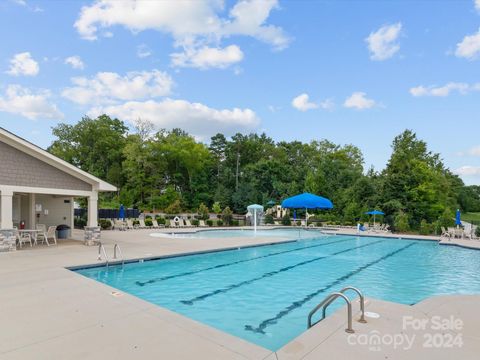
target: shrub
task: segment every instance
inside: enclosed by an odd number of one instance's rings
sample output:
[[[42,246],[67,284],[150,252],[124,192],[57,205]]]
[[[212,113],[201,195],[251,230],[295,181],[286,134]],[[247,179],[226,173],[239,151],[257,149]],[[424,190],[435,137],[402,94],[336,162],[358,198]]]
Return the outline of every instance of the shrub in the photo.
[[[134,219],[132,223],[134,225],[139,225],[139,221],[135,219]]]
[[[166,208],[165,211],[170,214],[177,214],[181,212],[181,204],[180,200],[177,199]]]
[[[102,230],[110,230],[112,228],[112,224],[110,220],[106,219],[100,219],[99,222],[99,224]]]
[[[145,218],[145,220],[150,219],[151,221],[152,217],[151,215],[147,215]]]
[[[160,225],[165,225],[166,221],[166,219],[160,216],[156,216],[157,223]]]
[[[239,226],[239,221],[237,220],[232,220],[231,222],[231,226]]]
[[[213,226],[213,221],[211,219],[207,219],[209,220],[206,220],[206,225],[210,226],[209,227]]]
[[[221,223],[225,222],[226,225],[230,225],[232,220],[233,220],[233,213],[231,209],[228,206],[223,210],[222,215],[223,222]],[[221,226],[220,224],[219,226]]]
[[[395,217],[394,225],[397,232],[405,232],[409,231],[410,228],[409,223],[409,218],[408,214],[407,214],[402,211],[400,211]]]
[[[480,237],[480,226],[477,226],[476,230],[475,231],[475,235],[478,237]]]
[[[151,227],[153,225],[151,217],[149,219],[148,216],[145,220],[145,224],[147,227]]]
[[[223,221],[222,220],[218,220],[216,224],[218,226],[223,226]]]
[[[430,234],[432,229],[431,225],[427,223],[428,222],[424,219],[423,218],[420,224],[420,234],[423,235],[428,235]]]
[[[197,219],[193,219],[191,222],[192,225],[195,226],[199,226],[199,220]]]
[[[445,209],[445,210],[438,220],[440,224],[440,226],[442,226],[446,228],[454,226],[454,219],[455,215],[454,212],[448,209]]]
[[[220,214],[222,210],[221,209],[220,203],[219,202],[215,202],[212,207],[213,212],[216,214]]]
[[[299,220],[296,221],[296,226],[301,226],[301,221]]]
[[[290,226],[291,225],[291,221],[289,215],[285,215],[282,219],[282,224],[286,226]]]
[[[77,228],[83,229],[87,224],[87,220],[84,218],[75,218],[74,221],[74,227]]]
[[[274,219],[272,215],[271,214],[267,214],[266,216],[265,214],[264,220],[265,224],[274,224]]]

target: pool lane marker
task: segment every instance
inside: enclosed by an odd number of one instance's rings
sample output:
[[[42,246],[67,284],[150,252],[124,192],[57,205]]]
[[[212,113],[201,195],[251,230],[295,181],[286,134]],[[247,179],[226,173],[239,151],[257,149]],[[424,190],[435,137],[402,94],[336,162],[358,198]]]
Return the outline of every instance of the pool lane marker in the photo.
[[[379,258],[359,267],[356,269],[338,278],[326,286],[311,293],[299,300],[293,302],[273,317],[263,321],[257,326],[245,325],[245,330],[254,332],[256,333],[265,334],[265,329],[270,326],[276,324],[278,320],[279,320],[294,310],[302,306],[316,296],[326,291],[366,269],[399,253],[417,244],[416,243],[412,243],[393,251]]]
[[[236,262],[225,263],[202,269],[185,272],[178,274],[173,275],[169,275],[157,278],[146,281],[136,281],[135,284],[139,286],[143,286],[157,282],[185,276],[197,274],[202,272],[221,268],[231,266],[242,263],[253,261],[260,259],[292,252],[305,250],[318,247],[341,243],[343,242],[357,240],[353,238],[349,238],[342,240],[338,240],[314,245],[301,247],[268,254],[247,259],[235,261]]]
[[[211,292],[204,294],[188,300],[181,300],[180,302],[186,305],[192,305],[196,302],[204,300],[215,295],[222,294],[245,285],[248,285],[252,283],[266,278],[271,277],[280,273],[291,270],[295,268],[338,255],[351,251],[359,249],[379,243],[385,240],[379,240],[351,248],[346,249],[330,254],[308,260],[273,271],[264,274],[258,277],[230,285],[224,288],[215,290]]]

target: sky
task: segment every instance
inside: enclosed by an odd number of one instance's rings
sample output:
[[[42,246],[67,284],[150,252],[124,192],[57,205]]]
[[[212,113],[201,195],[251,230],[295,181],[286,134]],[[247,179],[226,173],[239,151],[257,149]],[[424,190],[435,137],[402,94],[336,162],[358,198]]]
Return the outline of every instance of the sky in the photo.
[[[366,168],[383,169],[390,156],[392,139],[406,129],[411,129],[444,159],[445,164],[468,184],[480,184],[480,0],[422,1],[366,1],[198,0],[186,1],[124,0],[72,1],[0,0],[0,126],[45,148],[53,141],[52,128],[60,123],[76,124],[83,116],[94,117],[104,113],[123,120],[131,126],[139,118],[153,122],[157,129],[180,127],[204,142],[219,131],[227,135],[264,131],[276,141],[327,139],[336,143],[357,145],[364,154]]]

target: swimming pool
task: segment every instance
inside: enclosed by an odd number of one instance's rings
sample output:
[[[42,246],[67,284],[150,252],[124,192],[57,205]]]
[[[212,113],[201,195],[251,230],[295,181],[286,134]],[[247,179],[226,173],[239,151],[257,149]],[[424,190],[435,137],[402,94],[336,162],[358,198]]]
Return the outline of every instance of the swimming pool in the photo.
[[[155,232],[149,235],[153,237],[164,237],[187,238],[221,238],[244,237],[268,237],[275,238],[298,239],[311,238],[321,236],[322,232],[318,230],[310,229],[307,230],[303,228],[299,227],[298,228],[284,229],[283,228],[277,229],[270,229],[266,230],[264,229],[255,231],[252,229],[234,229],[230,230],[218,229],[206,229],[193,232],[181,233]]]
[[[433,241],[404,240],[373,237],[333,236],[321,237],[279,244],[161,259],[142,262],[129,263],[124,266],[97,267],[77,270],[80,274],[104,283],[148,301],[252,342],[271,350],[277,350],[306,330],[306,321],[309,311],[328,294],[348,285],[359,287],[367,296],[407,304],[411,304],[434,295],[480,293],[480,252],[451,246],[441,246]],[[342,305],[339,300],[337,307]]]

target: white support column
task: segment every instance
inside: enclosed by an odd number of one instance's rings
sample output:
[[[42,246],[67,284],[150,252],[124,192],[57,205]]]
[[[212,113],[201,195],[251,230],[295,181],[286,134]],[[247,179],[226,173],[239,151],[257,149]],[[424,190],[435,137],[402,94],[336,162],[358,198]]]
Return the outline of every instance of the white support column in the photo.
[[[0,214],[0,228],[5,229],[13,229],[13,221],[12,217],[13,213],[13,191],[1,189],[0,192],[0,199],[1,203]]]
[[[98,226],[98,191],[92,191],[92,193],[88,198],[88,227],[94,227]]]

